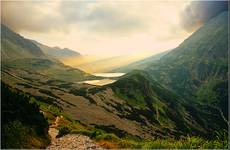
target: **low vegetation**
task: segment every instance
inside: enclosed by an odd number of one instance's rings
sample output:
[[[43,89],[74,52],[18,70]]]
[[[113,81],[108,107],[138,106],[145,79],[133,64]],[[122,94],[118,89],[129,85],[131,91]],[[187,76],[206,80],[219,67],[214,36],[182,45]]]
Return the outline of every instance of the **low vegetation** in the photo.
[[[43,114],[39,112],[39,108],[38,105],[29,102],[30,98],[29,96],[19,92],[9,87],[3,83],[1,83],[1,92],[4,93],[1,98],[2,106],[2,114],[1,118],[2,120],[2,126],[1,130],[2,136],[2,148],[44,148],[48,145],[50,141],[48,135],[48,121],[44,118]]]
[[[51,109],[42,109],[47,111],[49,114],[48,119],[54,121],[56,115],[64,116],[59,120],[58,129],[59,131],[58,138],[67,134],[80,134],[88,136],[92,139],[96,141],[101,147],[110,149],[117,148],[123,148],[142,149],[140,148],[147,149],[172,148],[179,149],[183,148],[184,149],[191,148],[198,149],[196,148],[203,149],[208,149],[213,148],[220,149],[218,148],[224,149],[228,149],[228,132],[225,130],[214,133],[212,141],[198,136],[189,136],[178,139],[170,138],[165,139],[159,138],[145,139],[141,139],[137,137],[129,135],[121,137],[115,134],[118,134],[114,132],[109,132],[102,129],[97,126],[93,125],[86,125],[76,120],[71,119],[71,117],[67,115],[58,107],[52,106],[57,110]],[[52,117],[50,116],[55,115]]]
[[[61,124],[62,128],[59,129],[60,133],[64,129],[68,129],[68,132],[72,134],[82,134],[90,137],[90,138],[95,140],[98,144],[104,148],[112,149],[113,148],[123,148],[142,149],[140,148],[147,149],[156,149],[165,148],[186,149],[191,149],[189,148],[196,149],[227,149],[228,147],[228,136],[227,131],[220,132],[219,134],[216,134],[216,138],[212,140],[208,140],[200,137],[191,136],[193,137],[188,136],[184,138],[179,139],[162,139],[158,138],[154,139],[140,139],[136,137],[129,136],[120,138],[113,133],[109,133],[104,131],[105,130],[98,129],[92,126],[91,127],[87,126],[85,126],[82,124],[78,122],[71,122],[67,123],[65,128],[63,126],[65,125]]]

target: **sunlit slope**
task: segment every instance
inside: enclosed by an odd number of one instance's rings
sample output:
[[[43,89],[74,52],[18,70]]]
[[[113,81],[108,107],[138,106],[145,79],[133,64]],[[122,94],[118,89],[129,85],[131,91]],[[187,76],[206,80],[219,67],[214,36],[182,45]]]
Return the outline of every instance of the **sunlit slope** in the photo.
[[[222,109],[223,113],[227,116],[228,104],[228,84],[227,86],[228,80],[228,12],[225,12],[214,18],[208,22],[202,27],[194,33],[180,45],[175,49],[163,57],[160,61],[153,63],[145,70],[151,75],[158,81],[164,85],[178,94],[184,96],[189,99],[214,105]]]
[[[26,39],[18,34],[10,30],[10,29],[3,25],[1,25],[2,33],[1,42],[2,46],[1,51],[1,57],[2,57],[1,61],[2,69],[9,68],[7,67],[25,70],[32,71],[54,78],[61,80],[69,81],[73,82],[78,81],[94,78],[95,77],[78,69],[73,68],[65,65],[60,62],[54,58],[52,58],[44,54],[41,49],[30,40]]]
[[[166,51],[156,54],[153,55],[149,57],[136,61],[124,66],[118,67],[120,68],[115,68],[115,69],[111,71],[113,72],[129,72],[136,69],[141,70],[142,70],[149,66],[149,64],[153,63],[153,62],[157,61],[162,57],[168,53],[170,51]]]
[[[60,61],[67,65],[74,66],[72,67],[80,66],[84,66],[84,64],[87,64],[98,61],[98,60],[105,59],[104,57],[89,55],[82,55],[80,56],[75,57],[61,58],[59,59]]]
[[[124,66],[131,63],[142,59],[152,55],[153,54],[146,53],[144,53],[139,54],[134,54],[111,57],[107,56],[108,57],[102,56],[86,56],[72,57],[60,59],[64,64],[81,69],[82,70],[90,73],[101,72],[109,72],[116,68],[118,68],[122,66]]]

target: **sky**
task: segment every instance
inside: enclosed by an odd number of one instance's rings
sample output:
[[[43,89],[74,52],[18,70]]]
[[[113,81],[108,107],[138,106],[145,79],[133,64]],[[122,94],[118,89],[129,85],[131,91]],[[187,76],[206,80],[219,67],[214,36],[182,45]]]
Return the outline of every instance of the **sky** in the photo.
[[[59,0],[53,1],[46,1],[41,0],[37,1],[5,1],[1,2],[1,20],[3,24],[27,38],[33,39],[49,46],[56,46],[69,48],[79,52],[85,55],[100,55],[98,56],[108,55],[112,56],[145,53],[151,53],[153,54],[175,48],[177,46],[197,29],[209,20],[223,11],[227,9],[227,2],[203,1],[186,1],[152,0],[132,1],[127,0],[111,1],[112,0],[104,1],[97,0],[85,1],[63,1]]]

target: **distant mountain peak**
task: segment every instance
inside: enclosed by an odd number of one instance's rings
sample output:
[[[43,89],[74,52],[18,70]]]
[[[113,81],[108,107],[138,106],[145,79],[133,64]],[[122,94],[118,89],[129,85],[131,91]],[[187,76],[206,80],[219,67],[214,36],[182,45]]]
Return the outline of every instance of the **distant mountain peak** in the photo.
[[[43,52],[48,55],[53,57],[58,58],[69,57],[80,56],[80,53],[77,52],[68,48],[63,48],[63,49],[57,46],[53,47],[50,47],[46,45],[40,43],[36,41],[32,41],[39,47],[40,47]]]

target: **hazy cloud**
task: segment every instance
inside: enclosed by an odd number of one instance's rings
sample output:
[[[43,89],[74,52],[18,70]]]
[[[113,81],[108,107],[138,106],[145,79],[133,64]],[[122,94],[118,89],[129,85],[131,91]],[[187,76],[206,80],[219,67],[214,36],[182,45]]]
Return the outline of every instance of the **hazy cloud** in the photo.
[[[119,3],[114,3],[95,2],[85,1],[87,2],[79,1],[66,1],[61,3],[59,9],[62,15],[66,17],[67,18],[65,18],[67,22],[77,24],[80,28],[88,30],[91,32],[111,32],[115,33],[128,32],[145,27],[145,22],[141,20],[141,18],[135,15],[133,15],[127,14],[127,9],[121,6],[119,10]]]
[[[188,36],[188,33],[182,29],[179,23],[180,17],[180,13],[188,1],[136,1],[132,2],[126,1],[106,1],[102,0],[94,1],[59,1],[37,1],[33,2],[23,1],[12,1],[10,2],[2,1],[2,22],[9,27],[26,37],[33,39],[50,46],[60,46],[78,50],[84,54],[97,54],[101,55],[105,54],[112,55],[128,54],[136,52],[136,53],[144,51],[147,52],[153,51],[158,52],[176,47],[180,43]]]
[[[228,1],[192,1],[185,9],[182,13],[181,16],[181,24],[186,30],[191,31],[192,31],[202,24],[205,23],[222,12],[228,10]]]
[[[1,4],[1,15],[2,23],[8,26],[14,30],[17,31],[23,31],[42,32],[46,32],[52,30],[62,30],[62,24],[63,26],[62,20],[59,19],[59,15],[49,11],[53,10],[55,5],[52,5],[55,3],[51,3],[42,1],[37,1],[33,2],[29,1],[2,1]]]
[[[126,9],[116,9],[120,7],[119,6],[107,3],[98,2],[82,1],[68,1],[50,2],[38,1],[32,2],[24,1],[10,2],[2,1],[2,21],[3,23],[16,31],[21,31],[44,32],[48,32],[52,30],[66,31],[67,27],[72,26],[75,28],[80,28],[83,30],[90,30],[90,32],[127,32],[132,31],[138,28],[144,27],[144,22],[139,19],[138,16],[126,15]]]

